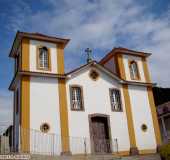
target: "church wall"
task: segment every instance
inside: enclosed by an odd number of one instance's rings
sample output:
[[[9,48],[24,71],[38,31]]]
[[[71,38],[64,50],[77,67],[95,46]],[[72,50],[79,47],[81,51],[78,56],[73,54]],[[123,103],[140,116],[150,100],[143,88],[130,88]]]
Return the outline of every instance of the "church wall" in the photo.
[[[99,79],[97,81],[93,81],[89,76],[89,70],[87,69],[85,70],[80,72],[76,77],[72,77],[71,79],[67,81],[67,91],[68,109],[69,127],[69,131],[70,137],[77,137],[77,139],[75,138],[71,138],[70,141],[71,151],[73,154],[84,153],[82,142],[79,137],[86,138],[87,146],[87,152],[89,153],[91,152],[90,143],[89,118],[88,120],[88,115],[98,113],[108,115],[110,116],[111,136],[111,137],[113,141],[116,137],[117,138],[119,151],[128,151],[130,147],[127,123],[126,114],[123,95],[122,96],[122,102],[123,112],[115,112],[111,111],[111,108],[109,92],[109,88],[112,88],[117,87],[121,89],[121,93],[122,95],[122,90],[120,85],[114,80],[109,77],[104,73],[100,71],[98,71],[100,75]],[[84,108],[86,109],[83,111],[71,111],[70,100],[70,93],[69,86],[74,84],[83,86]]]
[[[146,82],[144,74],[143,65],[142,58],[141,57],[137,57],[129,55],[123,55],[123,61],[125,70],[126,80],[135,81]],[[140,80],[132,80],[130,76],[129,64],[129,60],[135,60],[136,61],[138,65],[138,69],[140,76]]]
[[[30,52],[30,71],[37,72],[41,72],[52,73],[56,74],[57,72],[57,47],[56,47],[57,45],[53,43],[46,42],[34,40],[30,40],[30,50],[29,48]],[[49,48],[50,52],[51,64],[51,71],[43,70],[39,70],[37,67],[37,47],[39,47],[40,46],[47,46],[45,47]]]
[[[17,108],[16,104],[17,106],[16,101],[16,96],[13,97],[15,97],[14,104],[15,108],[14,106],[14,125],[15,123],[14,128],[14,144],[15,148],[19,147],[19,141],[20,137],[19,139],[20,135],[19,137],[20,123],[20,110],[21,112],[20,103],[20,94],[21,96],[20,87],[20,81],[18,81],[18,83],[16,85],[16,90],[14,91],[18,90],[18,95],[19,93],[18,98],[19,98],[18,101],[18,113],[16,113],[16,106]],[[17,94],[15,93],[14,93],[15,95]]]
[[[156,149],[156,144],[154,131],[152,118],[149,101],[147,92],[147,88],[143,86],[135,86],[129,85],[129,94],[130,96],[132,113],[134,125],[137,146],[139,150],[152,150]],[[142,124],[146,124],[148,129],[144,132],[141,128]]]
[[[112,58],[105,63],[104,66],[111,71],[111,72],[116,73],[116,71],[115,60],[113,56]]]
[[[32,150],[43,153],[44,152],[42,151],[51,153],[60,154],[61,152],[61,143],[60,134],[61,136],[60,129],[60,121],[58,91],[58,84],[57,79],[53,78],[41,77],[31,77],[30,80],[30,126],[31,130],[30,139],[31,143],[30,145]],[[47,135],[42,133],[41,134],[40,127],[43,123],[47,123],[50,127],[50,129]]]

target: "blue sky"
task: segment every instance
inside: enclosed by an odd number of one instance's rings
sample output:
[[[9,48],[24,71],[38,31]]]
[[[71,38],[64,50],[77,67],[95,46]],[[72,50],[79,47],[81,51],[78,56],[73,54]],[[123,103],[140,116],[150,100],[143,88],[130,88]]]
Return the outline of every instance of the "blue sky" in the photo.
[[[132,0],[76,0],[73,1],[69,0],[47,0],[49,1],[41,0],[0,0],[0,52],[0,121],[6,123],[12,121],[11,115],[12,107],[12,94],[9,94],[8,87],[13,75],[13,61],[8,56],[13,40],[17,30],[29,32],[38,32],[60,37],[70,38],[71,40],[65,51],[65,67],[67,71],[72,69],[84,63],[86,58],[84,52],[85,48],[90,47],[93,51],[93,58],[98,60],[114,47],[120,46],[153,53],[153,54],[150,58],[149,64],[152,75],[153,81],[158,83],[158,85],[165,87],[170,86],[170,79],[169,81],[170,73],[170,62],[169,64],[170,56],[170,0],[144,0],[140,1]]]

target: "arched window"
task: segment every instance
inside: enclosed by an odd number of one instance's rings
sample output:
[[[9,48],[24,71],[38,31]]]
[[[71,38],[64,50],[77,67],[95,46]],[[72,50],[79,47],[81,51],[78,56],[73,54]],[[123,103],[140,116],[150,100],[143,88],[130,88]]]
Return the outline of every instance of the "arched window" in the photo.
[[[38,68],[41,69],[49,69],[49,64],[50,66],[49,61],[49,57],[50,59],[49,54],[47,47],[39,47],[38,50]]]
[[[132,80],[136,80],[140,79],[138,68],[137,62],[135,61],[130,61],[129,63],[130,75]]]

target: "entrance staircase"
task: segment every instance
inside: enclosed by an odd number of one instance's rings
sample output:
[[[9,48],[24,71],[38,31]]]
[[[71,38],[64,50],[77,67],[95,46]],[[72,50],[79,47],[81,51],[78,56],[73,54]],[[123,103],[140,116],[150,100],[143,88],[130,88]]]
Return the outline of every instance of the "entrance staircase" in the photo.
[[[71,156],[44,156],[36,155],[32,155],[31,158],[31,160],[48,160],[46,159],[51,160],[120,160],[121,158],[117,156],[109,155],[86,155],[88,156],[83,155],[79,155],[73,156],[75,155]]]

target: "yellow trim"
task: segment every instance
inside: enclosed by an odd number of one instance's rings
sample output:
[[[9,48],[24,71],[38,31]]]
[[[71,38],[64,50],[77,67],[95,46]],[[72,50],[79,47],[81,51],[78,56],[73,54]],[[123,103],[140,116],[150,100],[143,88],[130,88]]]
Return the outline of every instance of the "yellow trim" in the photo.
[[[59,99],[60,117],[61,134],[62,146],[62,153],[70,153],[69,136],[68,118],[67,104],[66,85],[66,80],[64,79],[58,79],[58,85],[59,95]],[[64,74],[64,46],[62,44],[58,44],[56,45],[57,49],[57,62],[58,74]]]
[[[29,133],[30,123],[30,77],[26,76],[22,76],[24,77],[21,77],[21,84],[20,89],[21,87],[20,93],[21,101],[21,114],[20,120],[21,126],[20,130],[21,136],[21,150],[25,152],[29,152],[30,148],[30,137]],[[29,71],[29,52],[29,44],[30,40],[26,38],[23,38],[22,41],[22,46],[21,63],[21,69],[24,71]]]
[[[56,45],[57,49],[57,60],[58,74],[64,74],[64,45],[62,44],[58,44]]]
[[[163,143],[162,142],[160,131],[158,120],[157,116],[156,107],[154,101],[152,89],[151,87],[147,87],[148,96],[151,112],[152,116],[153,124],[155,135],[157,146],[159,146]]]
[[[116,57],[117,64],[117,68],[120,78],[121,78],[125,80],[126,78],[125,70],[123,60],[123,55],[121,54],[117,54]]]
[[[59,98],[60,114],[60,121],[61,133],[62,147],[62,151],[63,153],[67,153],[70,152],[69,145],[69,136],[68,119],[67,102],[66,96],[67,98],[66,91],[66,84],[65,79],[58,79],[58,84],[59,94]]]
[[[135,148],[137,147],[136,144],[136,140],[135,136],[134,125],[133,120],[131,107],[130,98],[128,90],[128,85],[124,84],[123,85],[123,92],[125,104],[126,113],[128,126],[129,137],[130,141],[130,146],[131,148]]]
[[[28,76],[23,76],[21,79],[21,150],[24,152],[29,152],[30,148],[30,132],[29,134],[30,130],[29,131],[30,127],[30,77]]]
[[[157,152],[156,149],[148,149],[144,150],[139,150],[139,154],[143,155],[146,154],[152,154]]]
[[[37,46],[36,51],[37,52],[36,55],[36,66],[37,70],[50,71],[51,71],[51,55],[50,48],[48,48],[45,46]],[[48,50],[48,68],[41,68],[39,64],[39,49],[42,47],[46,47]]]
[[[29,63],[30,65],[29,61],[29,57],[30,59],[29,54],[29,39],[23,38],[22,43],[22,53],[21,58],[22,56],[21,60],[22,58],[21,63],[22,63],[21,68],[23,71],[29,71]]]
[[[148,84],[149,82],[150,84],[151,80],[148,68],[147,61],[145,57],[142,57],[143,70],[144,70],[145,80]]]

